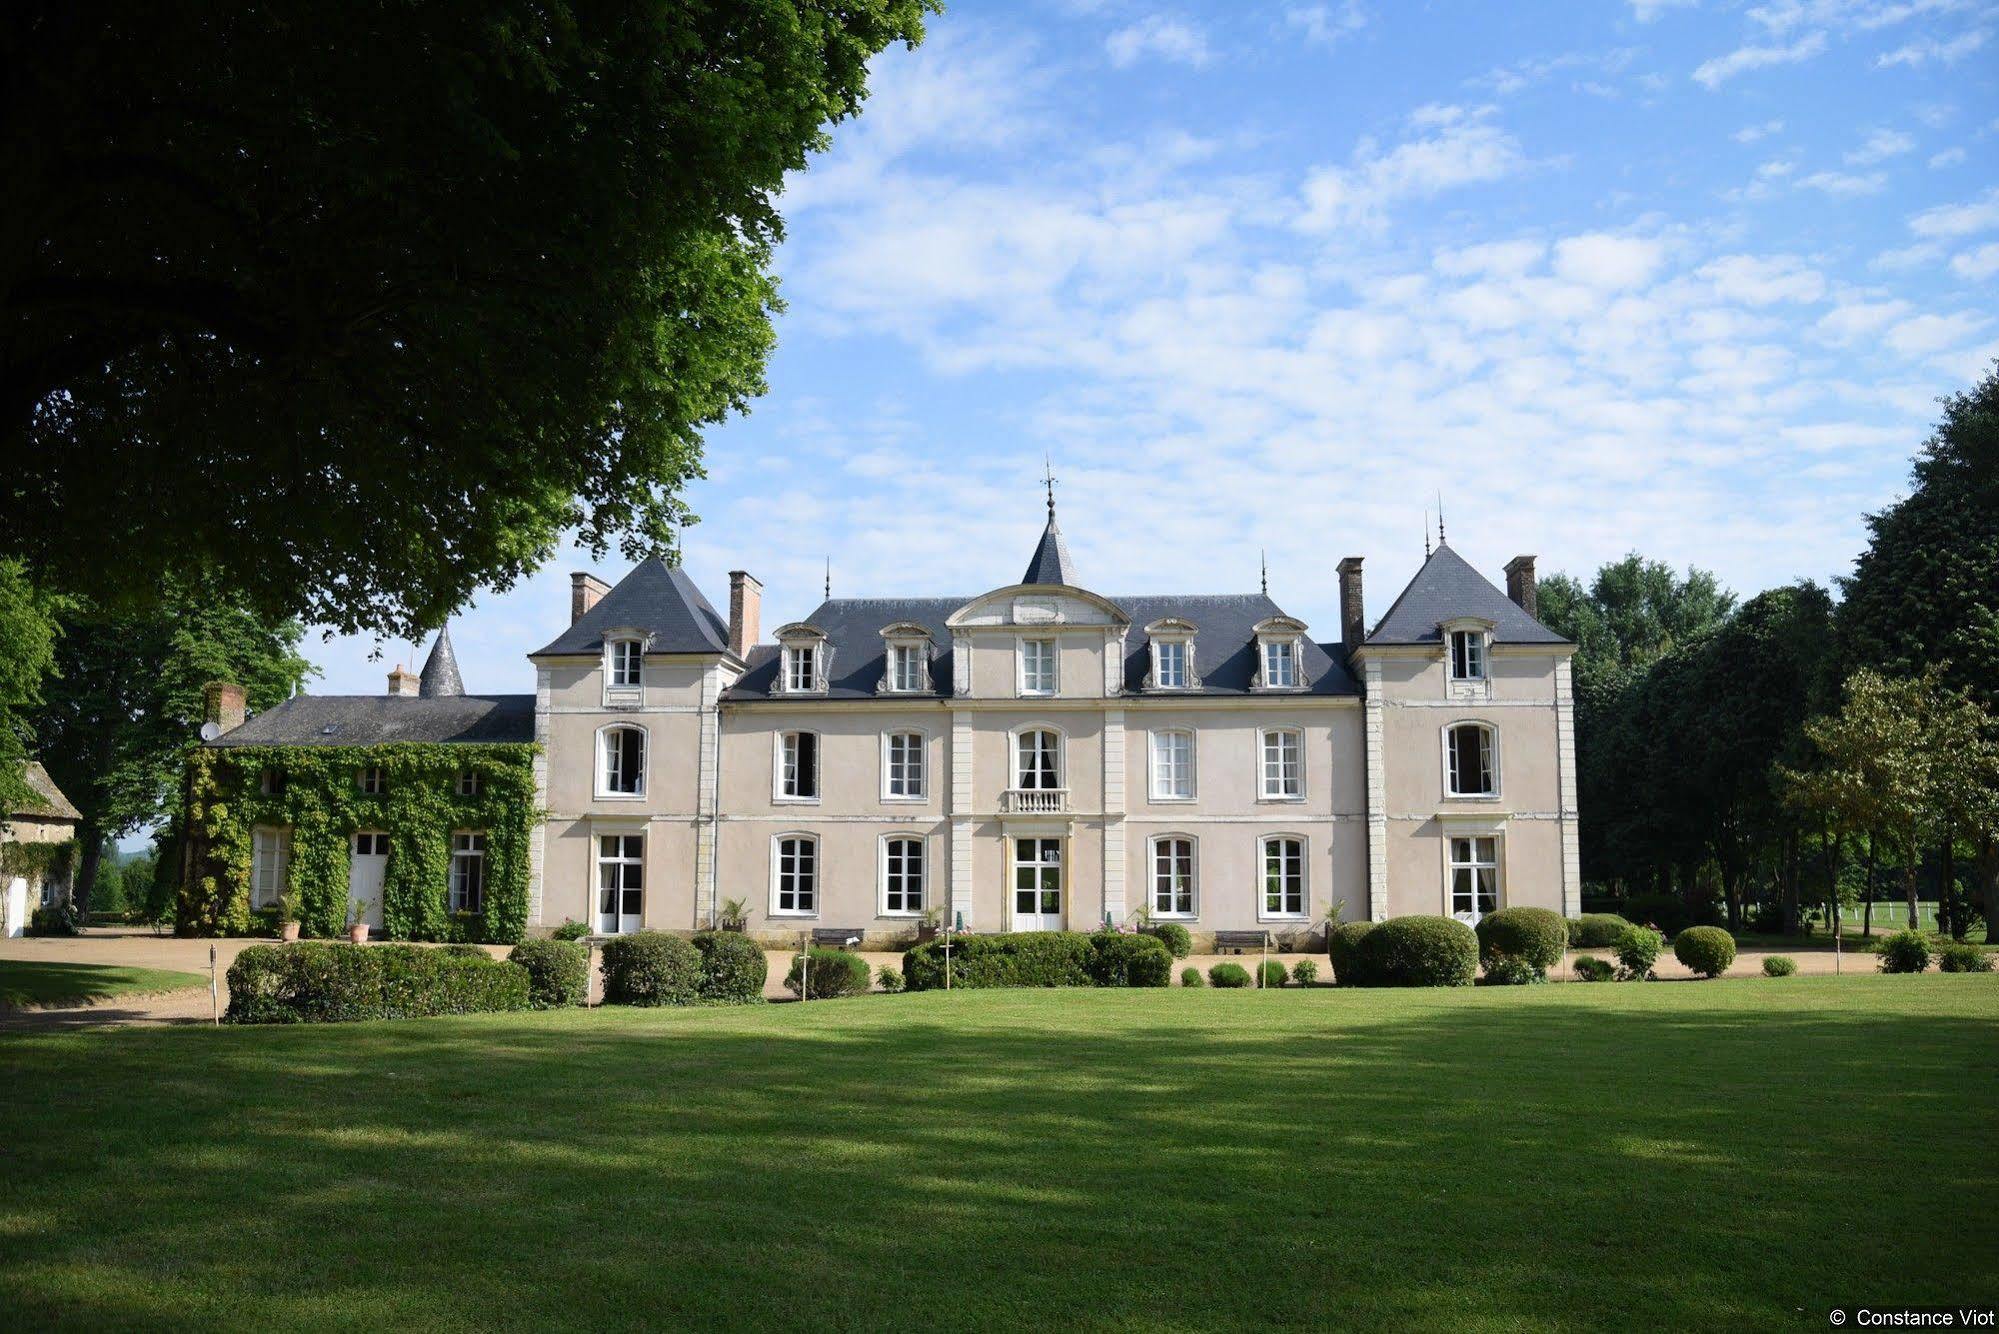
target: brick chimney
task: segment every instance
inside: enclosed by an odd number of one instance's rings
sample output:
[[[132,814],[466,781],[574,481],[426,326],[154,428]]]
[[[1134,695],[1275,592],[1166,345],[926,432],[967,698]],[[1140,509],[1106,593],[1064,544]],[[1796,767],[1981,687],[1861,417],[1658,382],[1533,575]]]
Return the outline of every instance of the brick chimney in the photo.
[[[1362,557],[1350,556],[1341,560],[1338,565],[1341,623],[1341,641],[1344,651],[1350,656],[1361,644],[1367,636],[1363,597]]]
[[[1537,617],[1537,587],[1535,571],[1535,555],[1520,555],[1511,560],[1505,567],[1508,597],[1531,617]]]
[[[737,658],[746,659],[751,646],[757,643],[760,635],[761,583],[745,571],[737,570],[730,573],[729,649]]]
[[[415,673],[407,671],[399,663],[388,675],[387,694],[392,697],[417,697],[420,693],[420,677]]]
[[[572,625],[593,608],[609,589],[609,585],[593,574],[581,571],[572,573],[571,621]]]
[[[244,687],[230,682],[214,681],[204,686],[204,720],[215,724],[225,733],[242,725],[246,717],[246,693]]]

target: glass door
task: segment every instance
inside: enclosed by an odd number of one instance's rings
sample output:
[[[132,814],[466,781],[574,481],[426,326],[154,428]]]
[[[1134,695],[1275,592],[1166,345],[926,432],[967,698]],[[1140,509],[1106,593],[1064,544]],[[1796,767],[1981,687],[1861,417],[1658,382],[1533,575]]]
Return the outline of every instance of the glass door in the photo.
[[[1061,838],[1024,837],[1015,839],[1014,931],[1059,930],[1063,928]]]
[[[598,860],[599,888],[596,928],[599,934],[623,934],[638,931],[641,925],[643,893],[643,836],[638,834],[601,835]]]

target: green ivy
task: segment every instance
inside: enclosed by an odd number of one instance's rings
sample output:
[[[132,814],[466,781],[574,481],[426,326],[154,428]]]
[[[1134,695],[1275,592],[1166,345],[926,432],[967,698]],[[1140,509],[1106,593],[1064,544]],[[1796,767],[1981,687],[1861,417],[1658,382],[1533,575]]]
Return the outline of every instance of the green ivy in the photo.
[[[347,927],[350,836],[359,829],[383,830],[389,835],[390,849],[382,895],[383,934],[393,939],[517,942],[526,926],[531,834],[542,813],[535,806],[533,763],[537,748],[529,744],[396,743],[372,746],[200,748],[190,754],[185,791],[186,871],[180,887],[175,929],[184,935],[261,933],[268,918],[250,910],[252,830],[261,826],[290,827],[291,850],[288,904],[307,936],[337,936]],[[486,834],[486,879],[482,914],[453,914],[448,907],[451,835],[466,830]],[[380,767],[385,791],[364,795],[355,780],[359,769]],[[470,768],[482,777],[478,796],[458,796],[457,777]],[[267,767],[285,775],[281,793],[264,795],[261,776]]]
[[[76,847],[74,839],[51,843],[25,843],[9,842],[0,844],[0,875],[23,877],[35,883],[44,883],[51,879],[67,880],[72,871]]]

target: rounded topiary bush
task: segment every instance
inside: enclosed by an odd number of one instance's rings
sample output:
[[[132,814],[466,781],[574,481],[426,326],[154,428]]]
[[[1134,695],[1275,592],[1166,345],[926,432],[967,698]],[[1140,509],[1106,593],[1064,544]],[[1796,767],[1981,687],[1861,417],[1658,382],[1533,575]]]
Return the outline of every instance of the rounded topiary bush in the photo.
[[[701,980],[701,955],[694,945],[679,937],[654,930],[609,938],[602,947],[605,1002],[613,1004],[656,1006],[692,1004],[698,999]]]
[[[1632,924],[1622,916],[1609,913],[1586,913],[1567,923],[1569,943],[1574,948],[1612,948],[1625,928]]]
[[[1726,930],[1712,926],[1693,926],[1682,931],[1674,938],[1674,953],[1679,962],[1701,977],[1712,979],[1723,974],[1734,960],[1736,953],[1736,943]]]
[[[1301,986],[1311,986],[1317,984],[1318,970],[1315,961],[1308,959],[1303,959],[1296,962],[1292,969],[1293,979]]]
[[[1368,985],[1401,986],[1471,986],[1478,969],[1478,941],[1473,929],[1452,917],[1413,915],[1391,919],[1378,925],[1361,939],[1359,957]]]
[[[1270,959],[1260,962],[1259,967],[1262,988],[1282,988],[1289,980],[1289,970],[1281,960]]]
[[[1219,988],[1248,988],[1251,984],[1252,978],[1248,970],[1238,964],[1230,962],[1221,962],[1210,967],[1207,974],[1210,985]]]
[[[1205,980],[1198,968],[1190,966],[1182,970],[1180,977],[1180,982],[1183,987],[1202,987],[1206,985]]]
[[[1328,955],[1336,986],[1363,986],[1365,969],[1360,954],[1360,943],[1375,926],[1371,921],[1361,920],[1337,924],[1328,934]]]
[[[1187,928],[1176,922],[1153,923],[1145,929],[1145,934],[1158,938],[1167,945],[1173,959],[1184,959],[1191,953],[1192,940]]]
[[[905,988],[904,978],[901,971],[891,966],[884,965],[877,970],[876,977],[881,989],[885,993],[894,994],[902,992]]]
[[[1627,927],[1619,936],[1615,949],[1619,965],[1619,977],[1624,980],[1644,980],[1650,977],[1653,966],[1664,947],[1664,941],[1659,932],[1649,927],[1633,925]]]
[[[1518,960],[1541,972],[1560,963],[1568,942],[1568,924],[1560,914],[1544,908],[1530,907],[1507,907],[1482,916],[1475,929],[1480,960],[1489,967],[1500,958]]]
[[[805,976],[805,955],[795,955],[784,981],[785,988],[804,999],[824,999],[863,994],[870,990],[871,974],[868,964],[859,955],[831,948],[813,947],[809,953],[809,995],[803,995],[801,989]]]
[[[1761,966],[1763,975],[1770,978],[1787,977],[1797,973],[1797,965],[1795,960],[1787,956],[1774,955],[1765,957]]]
[[[691,941],[701,957],[700,997],[705,1001],[724,1003],[756,1003],[762,1001],[768,973],[768,961],[762,949],[748,936],[735,932],[717,931],[698,934]]]
[[[1576,959],[1574,963],[1574,969],[1579,979],[1584,982],[1606,982],[1614,980],[1618,969],[1611,961],[1591,956],[1584,956]]]
[[[562,941],[581,941],[591,933],[586,923],[567,918],[560,926],[556,927],[552,933],[553,938]]]
[[[1939,947],[1937,960],[1940,971],[1950,973],[1977,973],[1994,971],[1993,955],[1973,943],[1952,941]]]
[[[550,938],[522,940],[508,955],[510,961],[522,965],[529,973],[529,1003],[534,1009],[553,1009],[585,1004],[588,990],[588,963],[586,948],[578,943]]]
[[[1920,973],[1926,970],[1930,961],[1930,950],[1928,940],[1918,932],[1905,929],[1884,937],[1879,946],[1879,971],[1886,973]]]

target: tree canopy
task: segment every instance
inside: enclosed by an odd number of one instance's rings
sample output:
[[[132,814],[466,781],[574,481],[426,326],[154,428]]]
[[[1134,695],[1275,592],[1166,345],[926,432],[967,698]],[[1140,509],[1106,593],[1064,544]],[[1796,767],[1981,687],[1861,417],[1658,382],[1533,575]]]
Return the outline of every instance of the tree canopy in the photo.
[[[0,822],[4,822],[9,811],[35,800],[21,775],[33,743],[32,711],[41,701],[41,685],[54,660],[57,603],[29,583],[19,561],[0,560],[0,727]]]
[[[867,61],[893,42],[916,43],[935,0],[471,0],[448,4],[318,0],[275,6],[25,0],[0,12],[0,61],[11,74],[0,161],[9,196],[0,251],[0,552],[24,560],[32,581],[113,607],[153,601],[160,572],[226,589],[259,615],[416,636],[482,586],[507,587],[573,530],[593,552],[670,552],[689,515],[679,492],[700,470],[701,430],[760,394],[778,300],[770,266],[782,182],[865,97]],[[79,534],[116,534],[116,561]]]

